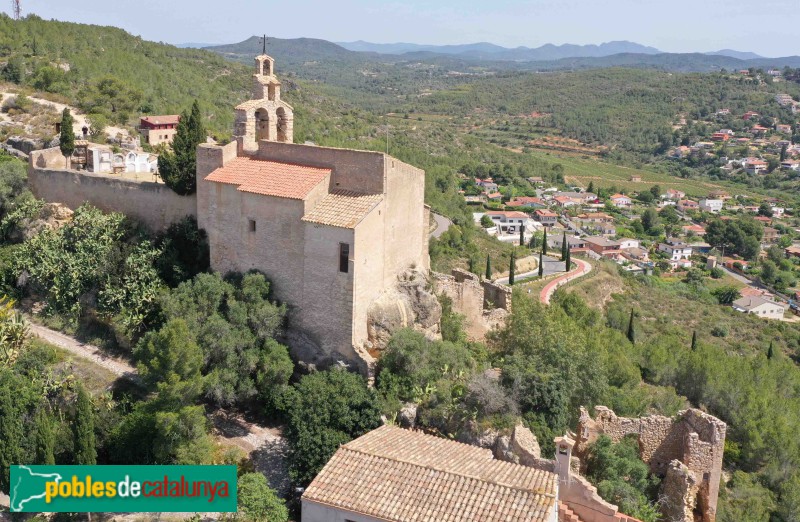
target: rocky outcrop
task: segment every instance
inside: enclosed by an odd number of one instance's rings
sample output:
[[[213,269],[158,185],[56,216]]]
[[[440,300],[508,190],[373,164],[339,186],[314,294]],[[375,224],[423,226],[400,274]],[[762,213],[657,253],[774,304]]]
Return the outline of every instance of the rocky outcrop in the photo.
[[[697,501],[697,496],[699,485],[694,475],[686,465],[677,460],[672,460],[662,484],[662,496],[661,511],[664,516],[664,520],[671,522],[694,522],[694,508]]]
[[[418,407],[416,403],[408,403],[404,404],[398,414],[397,420],[399,425],[404,428],[414,428],[416,424],[416,420]]]
[[[11,239],[18,241],[22,241],[27,240],[46,230],[58,229],[72,219],[73,211],[64,205],[59,203],[46,203],[36,215],[28,218],[21,219],[17,224],[16,228],[11,234]]]
[[[439,324],[442,312],[440,303],[431,290],[427,277],[421,272],[417,270],[407,270],[398,276],[398,282],[392,290],[384,293],[375,301],[371,304],[368,310],[368,349],[371,354],[375,355],[385,348],[393,333],[402,328],[409,327],[421,332],[432,339],[439,338]]]

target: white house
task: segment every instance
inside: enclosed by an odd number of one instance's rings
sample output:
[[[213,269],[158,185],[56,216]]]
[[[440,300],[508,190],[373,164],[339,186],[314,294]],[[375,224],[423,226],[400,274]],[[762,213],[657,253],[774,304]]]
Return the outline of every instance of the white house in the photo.
[[[629,197],[622,194],[615,194],[610,197],[611,203],[618,208],[631,207],[632,201]]]
[[[758,296],[751,296],[749,297],[743,297],[733,302],[732,305],[733,309],[740,312],[756,315],[760,317],[771,319],[779,319],[783,317],[785,312],[785,308],[783,304]]]
[[[640,248],[640,242],[636,239],[624,238],[618,240],[620,245],[619,249],[635,248]]]
[[[680,242],[666,242],[664,243],[659,243],[658,250],[666,253],[670,256],[670,260],[676,261],[683,260],[688,260],[692,254],[692,246],[688,244]]]
[[[533,220],[529,215],[523,212],[515,211],[490,211],[485,214],[495,223],[501,234],[508,234],[519,233],[520,227],[528,228]]]
[[[723,205],[723,201],[719,199],[712,199],[704,198],[699,201],[699,207],[701,211],[716,213],[719,213],[722,209]]]

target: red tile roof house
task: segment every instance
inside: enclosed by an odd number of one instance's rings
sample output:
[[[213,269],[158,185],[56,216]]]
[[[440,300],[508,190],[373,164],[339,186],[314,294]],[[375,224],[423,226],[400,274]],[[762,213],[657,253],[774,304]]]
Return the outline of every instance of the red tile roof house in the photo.
[[[621,244],[617,241],[610,240],[604,237],[591,236],[585,238],[586,246],[593,252],[601,256],[615,258],[621,253]]]
[[[747,120],[748,120],[759,117],[759,113],[752,111],[748,111],[743,115],[742,119]]]
[[[665,198],[667,199],[674,200],[680,200],[685,198],[686,194],[683,192],[678,190],[672,189],[668,189],[665,194]]]
[[[691,210],[699,210],[699,203],[692,200],[680,200],[677,204],[677,208],[682,211]]]
[[[557,224],[558,215],[551,211],[544,209],[539,209],[534,212],[534,219],[539,222],[546,227],[551,227]]]
[[[508,207],[519,207],[538,208],[545,207],[546,203],[543,199],[536,197],[514,197],[505,205]]]
[[[154,146],[164,143],[171,143],[177,130],[177,125],[180,119],[180,115],[164,115],[162,116],[147,116],[140,119],[139,131],[144,139],[144,143]]]
[[[685,235],[694,234],[692,235],[701,236],[705,235],[706,231],[704,227],[699,225],[693,224],[691,225],[686,225],[682,226],[682,230]]]

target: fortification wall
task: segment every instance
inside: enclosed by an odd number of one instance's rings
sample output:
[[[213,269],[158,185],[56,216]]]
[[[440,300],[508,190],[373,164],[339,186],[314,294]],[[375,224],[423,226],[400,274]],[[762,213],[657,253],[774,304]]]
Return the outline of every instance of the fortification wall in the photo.
[[[453,302],[453,309],[465,317],[465,330],[470,340],[482,341],[488,332],[497,327],[503,325],[511,307],[511,291],[509,287],[488,281],[481,282],[475,274],[459,269],[453,269],[451,276],[431,271],[435,292],[440,295],[447,295]]]
[[[161,230],[186,216],[197,216],[196,196],[180,196],[163,184],[125,179],[115,175],[99,174],[63,169],[63,157],[58,148],[35,151],[30,155],[28,172],[29,184],[34,195],[47,201],[61,203],[74,210],[86,203],[90,204],[106,212],[120,212],[143,223],[154,231]]]
[[[615,442],[630,434],[636,434],[639,443],[640,457],[649,465],[652,472],[666,478],[661,488],[667,499],[669,506],[664,509],[665,515],[672,516],[677,512],[682,511],[687,520],[691,522],[694,512],[701,512],[703,522],[711,522],[715,520],[726,431],[726,423],[699,410],[693,409],[680,412],[675,417],[651,416],[634,419],[619,417],[611,410],[602,406],[597,406],[594,420],[583,407],[579,422],[577,452],[580,457],[585,457],[588,446],[602,434],[609,436]]]

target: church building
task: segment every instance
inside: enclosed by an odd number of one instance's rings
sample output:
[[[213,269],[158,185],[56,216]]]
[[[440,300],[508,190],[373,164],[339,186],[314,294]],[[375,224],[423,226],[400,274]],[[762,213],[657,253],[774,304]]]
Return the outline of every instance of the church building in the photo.
[[[274,72],[274,59],[265,53],[255,58],[253,99],[236,106],[234,141],[224,146],[200,144],[197,154],[197,207],[199,227],[208,233],[212,269],[221,273],[260,270],[273,282],[274,298],[289,306],[290,346],[300,360],[344,361],[366,372],[372,359],[368,317],[369,307],[397,285],[399,276],[410,269],[426,272],[429,268],[428,243],[428,211],[424,203],[425,172],[381,152],[341,149],[293,143],[293,108],[281,98],[281,84]]]

